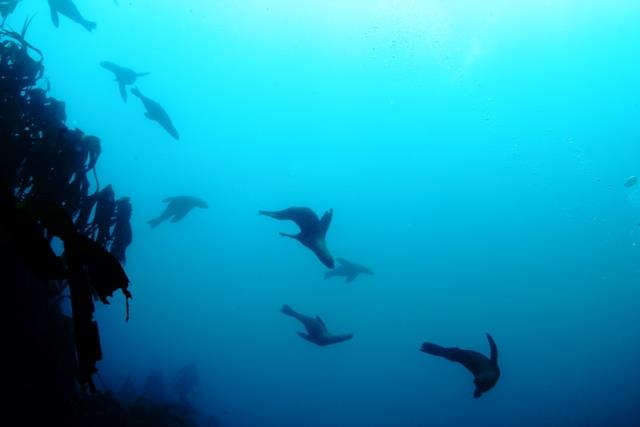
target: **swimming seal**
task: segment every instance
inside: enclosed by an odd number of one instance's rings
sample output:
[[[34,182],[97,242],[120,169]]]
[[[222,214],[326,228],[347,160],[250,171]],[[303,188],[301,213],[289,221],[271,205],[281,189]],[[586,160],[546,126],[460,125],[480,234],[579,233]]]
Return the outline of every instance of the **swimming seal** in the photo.
[[[194,207],[208,208],[208,204],[204,200],[190,196],[176,196],[174,197],[166,198],[161,202],[168,203],[168,205],[160,216],[154,219],[147,221],[150,224],[151,228],[155,228],[161,223],[170,218],[172,223],[178,222],[191,211]]]
[[[350,283],[361,274],[366,274],[371,275],[373,274],[372,270],[364,266],[357,264],[351,262],[343,258],[336,258],[336,259],[340,265],[334,269],[329,271],[325,273],[324,278],[327,279],[334,277],[339,276],[345,277],[346,282]]]
[[[295,318],[303,324],[307,332],[308,333],[298,332],[296,333],[304,339],[319,346],[325,346],[346,341],[352,338],[353,334],[332,335],[328,331],[322,319],[318,315],[314,318],[301,314],[293,310],[292,308],[285,304],[280,311],[286,315]]]
[[[322,263],[329,268],[334,268],[335,264],[325,242],[326,234],[332,219],[333,210],[331,209],[325,212],[321,219],[308,207],[292,207],[279,211],[259,211],[259,214],[271,217],[280,220],[290,220],[295,222],[300,229],[299,233],[294,235],[281,232],[280,235],[298,240],[302,244],[313,251]]]
[[[426,353],[444,358],[448,360],[462,364],[466,368],[474,375],[474,383],[476,387],[474,393],[474,397],[478,398],[483,394],[495,386],[500,376],[500,371],[498,365],[498,354],[497,347],[491,335],[487,333],[486,335],[490,346],[490,358],[476,351],[460,349],[455,347],[447,348],[428,342],[423,343],[421,350]]]

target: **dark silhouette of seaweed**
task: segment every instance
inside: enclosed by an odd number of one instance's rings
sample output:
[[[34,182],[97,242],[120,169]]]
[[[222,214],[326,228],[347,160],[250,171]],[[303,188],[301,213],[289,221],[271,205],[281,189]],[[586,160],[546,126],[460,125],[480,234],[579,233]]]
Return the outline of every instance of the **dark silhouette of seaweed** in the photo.
[[[6,324],[10,330],[4,337],[3,347],[7,356],[4,405],[8,409],[3,415],[8,420],[17,417],[21,424],[34,425],[41,423],[71,426],[138,426],[192,426],[192,416],[167,404],[139,402],[126,406],[119,403],[107,392],[97,390],[93,378],[97,371],[96,364],[102,357],[97,323],[94,319],[94,299],[106,304],[115,291],[120,290],[126,298],[128,320],[129,280],[123,268],[126,249],[132,240],[130,221],[132,209],[129,197],[116,198],[111,186],[100,188],[96,171],[101,149],[99,138],[65,126],[65,103],[48,96],[46,85],[42,86],[43,53],[25,41],[28,19],[21,32],[0,28],[0,253]],[[69,299],[73,315],[66,314],[61,303]],[[52,244],[54,238],[59,239],[62,254],[58,255]]]

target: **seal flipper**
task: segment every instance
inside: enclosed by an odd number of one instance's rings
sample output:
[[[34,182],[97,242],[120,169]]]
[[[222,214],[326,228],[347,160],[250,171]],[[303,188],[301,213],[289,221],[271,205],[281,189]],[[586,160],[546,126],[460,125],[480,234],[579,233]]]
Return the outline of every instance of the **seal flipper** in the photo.
[[[158,217],[154,219],[148,220],[147,222],[151,227],[152,229],[156,227],[170,217],[171,217],[171,214],[168,209],[164,209],[166,210]]]
[[[329,209],[329,210],[325,212],[320,220],[320,229],[323,236],[325,236],[332,221],[333,209]]]
[[[464,350],[456,347],[446,348],[433,343],[425,342],[422,346],[421,351],[433,355],[445,358],[445,359],[462,364],[466,368],[475,376],[482,372],[484,364],[487,358],[483,355],[477,352],[470,350]]]
[[[429,354],[441,357],[445,357],[445,348],[436,344],[427,342],[424,342],[421,347],[421,351],[426,353]]]
[[[143,96],[140,91],[137,87],[134,87],[130,90],[133,95],[143,100],[144,97]]]
[[[156,227],[166,219],[162,216],[159,217],[151,220],[148,220],[147,222],[151,227],[152,229]]]
[[[278,211],[270,211],[260,210],[259,214],[271,217],[278,220],[290,220],[295,222],[301,230],[305,230],[316,225],[319,221],[317,216],[310,208],[302,207],[292,207]]]
[[[326,337],[323,340],[322,345],[326,345],[338,343],[343,342],[349,340],[353,338],[353,334],[344,334],[342,335],[334,335]]]
[[[295,234],[297,235],[281,232],[279,232],[280,235],[285,237],[294,238],[292,239],[297,239],[299,238],[299,234]]]
[[[316,316],[316,321],[320,324],[322,328],[324,333],[328,332],[327,331],[327,328],[323,320],[318,316]]]
[[[125,85],[121,80],[117,80],[119,86],[119,90],[122,98],[124,101],[125,102],[127,102],[127,93]]]
[[[191,210],[192,209],[189,209],[182,212],[177,213],[174,215],[173,216],[171,220],[171,223],[175,223],[179,221],[185,217]]]
[[[490,359],[492,363],[497,365],[498,353],[497,347],[495,342],[489,333],[486,334],[490,347]]]
[[[271,217],[275,219],[282,220],[290,219],[288,215],[287,214],[288,209],[281,211],[271,211],[259,210],[259,215],[262,215]]]
[[[51,18],[52,22],[57,29],[59,26],[59,16],[57,11],[54,7],[50,5],[50,10]]]
[[[288,305],[286,304],[284,305],[283,305],[281,309],[280,308],[281,313],[295,318],[299,318],[299,314]]]
[[[95,22],[86,20],[87,19],[83,19],[83,20],[79,22],[86,30],[90,32],[96,29],[97,25]]]
[[[346,277],[346,282],[349,283],[350,283],[357,278],[358,274],[359,273],[354,273],[356,274],[352,274]]]
[[[320,220],[313,210],[307,207],[292,207],[278,211],[259,211],[259,214],[272,217],[272,218],[280,220],[292,220],[300,229],[301,234],[305,235],[307,234],[315,236],[319,235],[323,236],[323,226]],[[326,212],[323,218],[327,216]]]
[[[315,344],[317,344],[317,342],[309,335],[305,333],[301,332],[296,332],[299,336],[306,340]]]

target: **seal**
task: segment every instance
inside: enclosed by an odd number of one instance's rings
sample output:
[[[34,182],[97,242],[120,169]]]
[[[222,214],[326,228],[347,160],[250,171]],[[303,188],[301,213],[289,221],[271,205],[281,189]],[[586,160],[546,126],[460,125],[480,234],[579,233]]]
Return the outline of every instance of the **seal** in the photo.
[[[279,211],[259,211],[259,214],[271,217],[280,220],[290,220],[295,222],[300,229],[299,233],[294,235],[281,232],[280,235],[298,240],[302,244],[313,251],[320,261],[326,266],[333,269],[335,265],[333,258],[330,253],[325,242],[326,234],[332,220],[333,210],[331,209],[325,212],[320,220],[309,207],[292,207]]]
[[[52,22],[56,28],[59,27],[59,14],[63,15],[75,22],[83,26],[86,30],[91,31],[96,28],[96,23],[88,20],[83,17],[72,0],[48,0]]]
[[[131,85],[135,83],[138,77],[147,76],[150,73],[138,73],[128,68],[120,66],[112,62],[106,61],[101,61],[100,65],[113,73],[118,84],[121,96],[126,103],[127,99],[127,95],[126,86]]]
[[[349,340],[354,336],[351,334],[333,335],[329,333],[323,320],[318,315],[315,318],[301,314],[295,311],[289,306],[285,304],[280,310],[283,314],[295,318],[303,324],[307,332],[308,333],[297,332],[297,334],[304,339],[319,346],[325,346]]]
[[[0,15],[2,18],[2,22],[0,23],[0,27],[3,27],[9,15],[14,12],[18,4],[22,0],[2,0],[0,3]]]
[[[143,95],[136,86],[131,89],[132,94],[139,98],[142,102],[147,111],[145,112],[145,116],[149,119],[158,123],[175,139],[179,141],[179,134],[165,110],[159,103]]]
[[[490,358],[476,351],[460,349],[455,347],[447,348],[428,342],[423,343],[421,350],[425,353],[441,357],[454,362],[460,363],[474,375],[474,383],[476,387],[474,393],[474,397],[477,398],[494,387],[500,376],[500,371],[498,365],[498,354],[497,347],[491,335],[487,333],[486,335],[490,346]]]
[[[157,218],[147,221],[151,228],[155,228],[161,223],[170,218],[172,223],[178,222],[182,219],[195,207],[204,208],[208,208],[208,204],[204,200],[190,196],[174,196],[161,201],[168,204],[162,214]]]
[[[339,276],[345,277],[346,282],[350,283],[354,280],[361,274],[366,274],[371,275],[373,274],[372,270],[364,266],[357,264],[351,262],[343,258],[335,258],[340,265],[334,269],[329,271],[325,273],[324,278],[327,279],[334,277]]]

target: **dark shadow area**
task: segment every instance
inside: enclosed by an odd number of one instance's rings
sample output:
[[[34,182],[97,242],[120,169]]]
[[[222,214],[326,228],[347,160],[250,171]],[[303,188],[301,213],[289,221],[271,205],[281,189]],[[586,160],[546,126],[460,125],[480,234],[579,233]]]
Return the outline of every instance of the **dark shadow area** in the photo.
[[[65,126],[65,103],[47,96],[47,86],[41,80],[44,70],[42,53],[25,40],[27,21],[21,33],[0,28],[0,247],[5,310],[5,330],[3,346],[7,355],[6,420],[17,419],[22,426],[45,422],[49,425],[82,426],[194,426],[193,416],[175,405],[133,398],[135,391],[129,390],[129,402],[121,403],[106,390],[99,390],[94,381],[98,378],[96,364],[102,357],[98,326],[94,318],[95,300],[107,304],[114,292],[120,290],[127,301],[127,320],[129,313],[129,280],[123,268],[126,250],[132,240],[130,200],[125,197],[117,198],[111,186],[100,187],[95,168],[102,149],[99,138]]]

